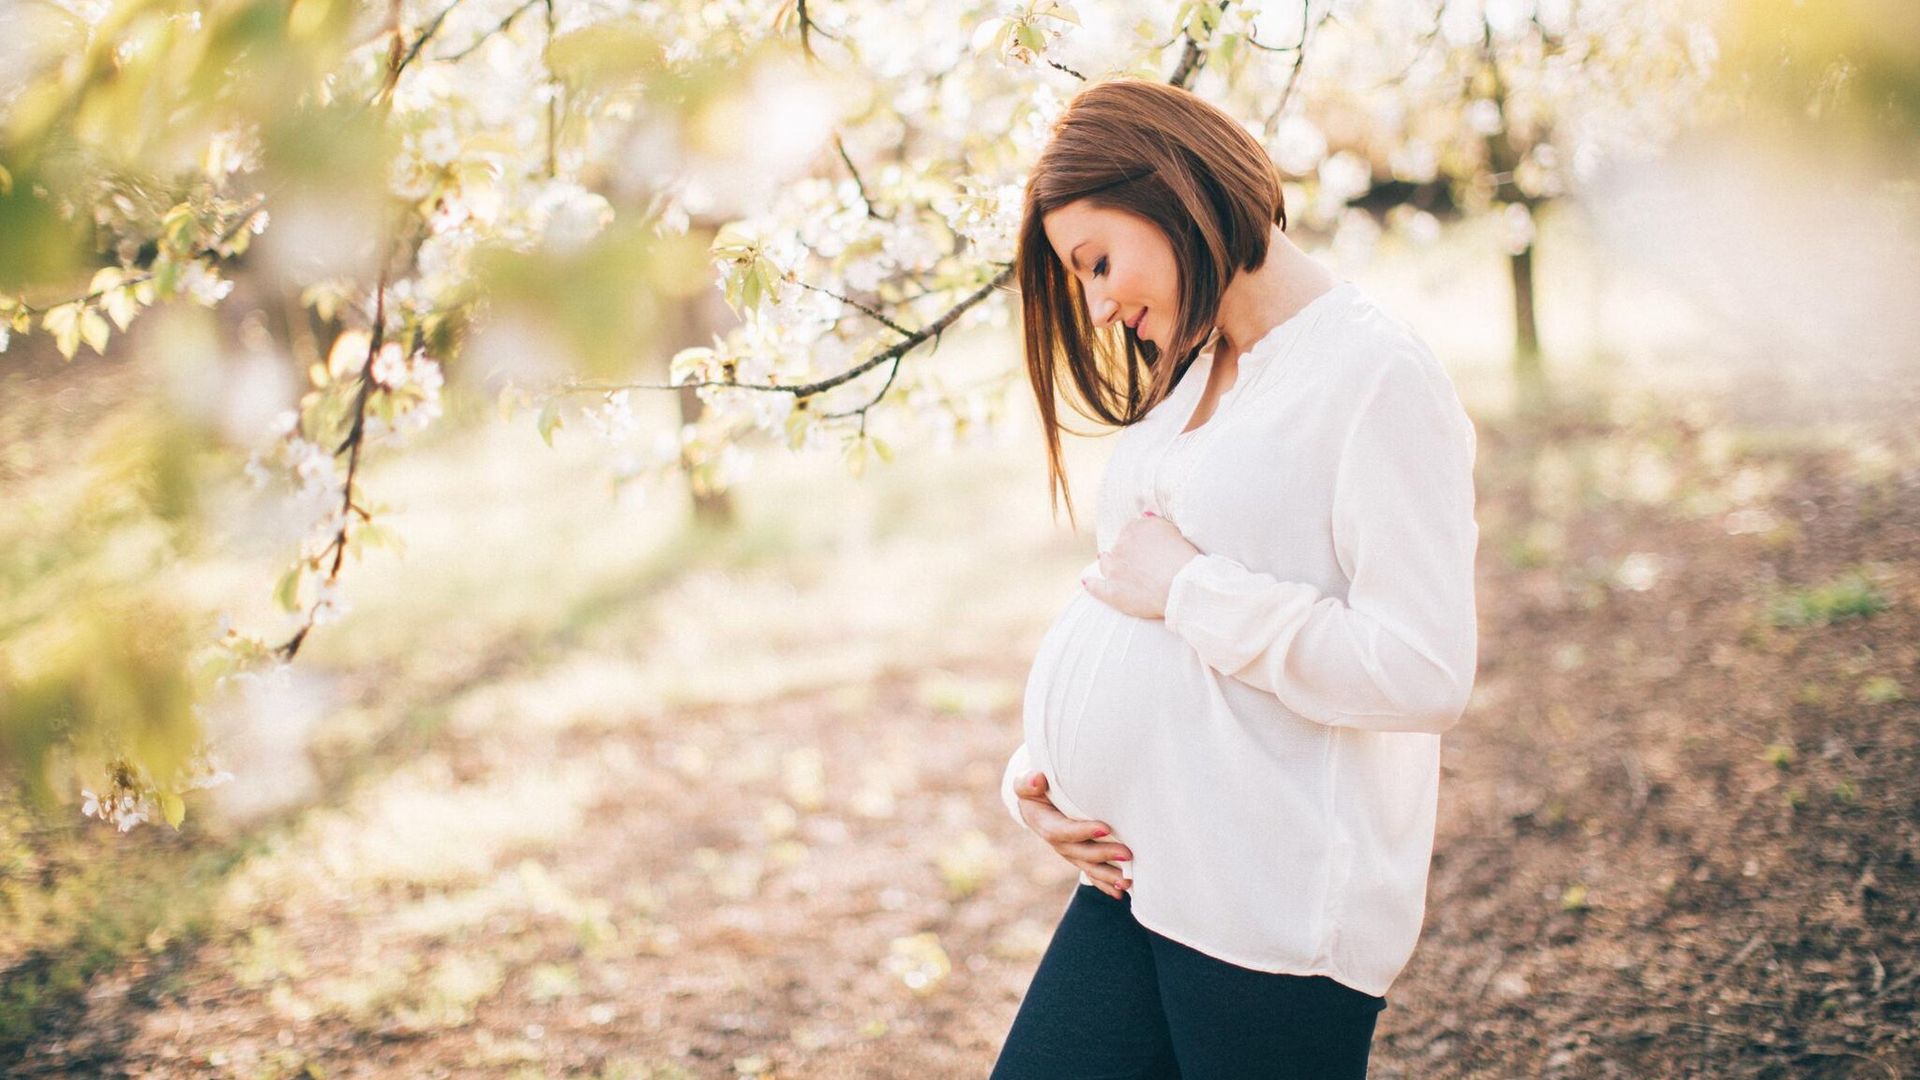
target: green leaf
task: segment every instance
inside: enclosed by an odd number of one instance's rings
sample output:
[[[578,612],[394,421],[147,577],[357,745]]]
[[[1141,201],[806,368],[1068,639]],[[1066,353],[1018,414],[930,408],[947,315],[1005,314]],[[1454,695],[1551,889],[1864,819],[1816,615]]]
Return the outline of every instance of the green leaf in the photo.
[[[108,315],[121,331],[125,331],[128,327],[138,309],[134,288],[116,288],[102,296],[102,303]]]
[[[1023,22],[1018,24],[1016,33],[1020,44],[1035,53],[1039,53],[1045,50],[1045,39],[1039,29],[1029,23]]]
[[[1170,33],[1177,36],[1185,32],[1197,6],[1198,0],[1185,0],[1176,11]]]
[[[542,408],[537,420],[537,429],[549,448],[553,446],[553,431],[564,423],[559,411],[559,398],[548,398]]]
[[[707,364],[715,353],[711,347],[695,346],[680,350],[672,357],[669,367],[669,383],[675,385],[688,381],[690,376],[699,375],[704,372]]]
[[[875,452],[883,462],[891,464],[894,459],[892,448],[881,438],[874,436],[871,440]]]
[[[54,337],[57,348],[67,360],[73,359],[81,339],[80,318],[80,304],[68,303],[50,309],[42,316],[42,325]]]
[[[1230,66],[1238,53],[1243,35],[1231,34],[1225,36],[1216,51],[1216,56],[1220,64]]]
[[[392,550],[397,554],[404,555],[406,547],[401,536],[386,527],[369,522],[361,525],[353,531],[354,539],[366,548],[386,548]]]
[[[83,311],[80,318],[80,333],[82,338],[98,354],[103,355],[110,335],[110,327],[106,320],[96,311],[89,308]]]
[[[1077,26],[1082,25],[1076,15],[1068,8],[1056,3],[1050,3],[1035,11],[1035,15],[1055,18]]]
[[[1003,18],[995,18],[982,21],[977,25],[970,39],[970,47],[974,52],[986,55],[992,55],[996,52],[1007,20]]]
[[[304,564],[295,564],[284,573],[275,587],[274,594],[275,603],[283,610],[290,612],[297,610],[299,603],[298,597],[301,578],[305,568]]]
[[[721,226],[709,248],[710,253],[715,256],[736,260],[742,259],[748,256],[759,240],[750,227],[740,222],[730,222]]]
[[[301,301],[304,305],[311,306],[321,320],[329,322],[333,320],[343,299],[338,290],[323,284],[308,287],[302,294]]]
[[[157,797],[164,817],[168,824],[178,830],[185,817],[185,807],[183,798],[178,793],[166,792],[160,792]]]
[[[184,203],[171,208],[162,220],[162,232],[177,250],[189,250],[197,222],[190,206]]]

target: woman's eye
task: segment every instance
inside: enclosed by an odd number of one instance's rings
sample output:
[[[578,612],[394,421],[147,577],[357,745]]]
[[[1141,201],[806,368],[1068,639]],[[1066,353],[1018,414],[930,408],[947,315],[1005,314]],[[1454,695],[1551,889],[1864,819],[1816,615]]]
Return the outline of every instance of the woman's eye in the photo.
[[[1105,268],[1107,264],[1107,258],[1103,256],[1094,263],[1093,270],[1094,276],[1102,276],[1105,272]]]

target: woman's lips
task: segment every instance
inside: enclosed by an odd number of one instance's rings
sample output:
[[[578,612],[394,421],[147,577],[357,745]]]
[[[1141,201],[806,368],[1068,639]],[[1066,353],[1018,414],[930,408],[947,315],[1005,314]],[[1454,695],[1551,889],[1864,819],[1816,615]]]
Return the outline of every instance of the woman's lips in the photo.
[[[1130,328],[1137,332],[1139,328],[1143,323],[1148,309],[1144,308],[1137,314],[1134,319],[1126,324]]]

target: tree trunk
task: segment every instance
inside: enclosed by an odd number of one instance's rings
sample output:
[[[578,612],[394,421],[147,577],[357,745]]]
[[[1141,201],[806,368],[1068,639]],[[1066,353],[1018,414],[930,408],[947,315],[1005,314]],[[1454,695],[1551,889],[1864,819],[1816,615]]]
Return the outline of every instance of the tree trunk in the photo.
[[[717,289],[707,288],[686,299],[668,301],[661,340],[663,372],[673,354],[684,348],[709,345],[716,334],[724,333],[735,317]],[[696,524],[727,529],[737,522],[730,491],[699,492],[688,485]],[[680,387],[675,393],[682,425],[698,421],[705,407],[693,387]]]
[[[1536,319],[1533,244],[1509,256],[1513,292],[1515,325],[1514,350],[1514,372],[1516,388],[1522,405],[1531,406],[1544,402],[1547,388]]]

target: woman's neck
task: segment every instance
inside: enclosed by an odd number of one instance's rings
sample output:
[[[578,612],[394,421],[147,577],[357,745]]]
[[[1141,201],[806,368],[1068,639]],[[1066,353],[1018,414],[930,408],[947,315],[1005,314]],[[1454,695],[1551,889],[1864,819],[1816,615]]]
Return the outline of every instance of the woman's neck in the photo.
[[[1216,325],[1222,336],[1217,355],[1238,357],[1245,349],[1339,283],[1337,277],[1297,247],[1276,224],[1271,229],[1268,253],[1259,270],[1238,273],[1223,292]]]

